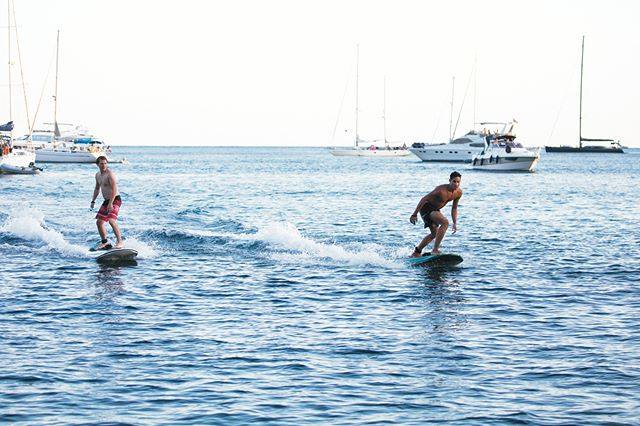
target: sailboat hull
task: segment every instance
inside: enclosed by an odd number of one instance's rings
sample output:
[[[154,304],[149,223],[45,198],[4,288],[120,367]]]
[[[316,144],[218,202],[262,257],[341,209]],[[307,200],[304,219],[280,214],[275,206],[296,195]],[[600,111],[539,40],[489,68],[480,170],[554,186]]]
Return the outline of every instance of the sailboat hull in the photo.
[[[366,149],[356,149],[352,148],[350,149],[334,149],[330,151],[332,155],[342,157],[350,156],[353,157],[397,157],[406,156],[410,154],[409,149],[378,149],[374,150]]]
[[[95,163],[98,156],[105,154],[101,151],[97,152],[80,151],[80,150],[74,152],[68,149],[62,149],[58,150],[54,149],[44,148],[36,150],[36,162],[41,163]]]
[[[559,147],[549,146],[545,146],[545,151],[548,153],[624,153],[624,150],[622,148],[612,147],[565,147],[561,146]]]

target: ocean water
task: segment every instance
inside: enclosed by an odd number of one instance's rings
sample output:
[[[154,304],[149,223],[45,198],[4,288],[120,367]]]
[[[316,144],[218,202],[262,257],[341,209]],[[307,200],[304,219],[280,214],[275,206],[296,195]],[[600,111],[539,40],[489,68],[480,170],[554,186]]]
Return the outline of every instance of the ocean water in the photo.
[[[475,424],[638,424],[640,408],[640,151],[622,155],[544,154],[535,173],[482,173],[464,165],[422,163],[415,157],[388,159],[335,158],[322,148],[129,148],[116,148],[115,158],[125,154],[130,163],[110,165],[117,175],[123,200],[119,221],[128,246],[140,251],[137,265],[110,267],[98,265],[86,251],[98,238],[90,205],[95,165],[48,165],[40,176],[0,176],[0,424],[243,424],[247,423],[308,424],[426,423]],[[409,217],[420,198],[438,184],[445,183],[454,168],[463,174],[458,233],[446,235],[442,249],[461,254],[466,260],[456,268],[409,268],[403,261],[424,234],[422,225],[410,225]]]

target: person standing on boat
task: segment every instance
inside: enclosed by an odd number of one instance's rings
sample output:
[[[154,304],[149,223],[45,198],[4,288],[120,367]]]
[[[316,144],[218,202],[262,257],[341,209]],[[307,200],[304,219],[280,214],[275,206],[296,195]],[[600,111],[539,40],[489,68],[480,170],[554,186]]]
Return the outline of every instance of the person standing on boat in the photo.
[[[439,185],[428,194],[421,199],[412,215],[410,217],[410,222],[414,225],[417,221],[417,214],[419,212],[424,222],[424,227],[430,229],[430,234],[425,237],[415,248],[411,257],[418,257],[422,255],[422,251],[431,241],[435,240],[431,253],[436,254],[440,253],[440,245],[449,226],[449,221],[439,210],[452,200],[451,218],[453,222],[452,233],[456,233],[457,229],[457,211],[459,200],[462,195],[462,191],[460,187],[461,181],[461,174],[455,170],[450,175],[448,184]]]
[[[108,242],[105,224],[107,221],[112,228],[117,240],[115,247],[121,249],[124,245],[123,240],[117,222],[118,215],[122,202],[118,189],[116,176],[108,167],[108,159],[104,156],[99,156],[96,161],[99,171],[95,176],[96,182],[91,203],[91,210],[95,205],[95,201],[100,191],[104,200],[96,216],[96,223],[102,241],[94,248],[97,250],[107,249],[111,246]]]

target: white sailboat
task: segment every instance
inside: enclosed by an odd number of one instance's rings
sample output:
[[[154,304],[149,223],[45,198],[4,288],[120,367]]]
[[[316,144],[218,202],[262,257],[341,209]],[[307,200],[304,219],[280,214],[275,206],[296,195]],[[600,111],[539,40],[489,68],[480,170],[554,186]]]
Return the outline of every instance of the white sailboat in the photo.
[[[36,150],[36,162],[41,163],[94,163],[99,156],[107,155],[103,143],[98,140],[80,144],[66,135],[63,137],[60,130],[62,123],[58,123],[57,112],[58,86],[59,54],[59,30],[57,34],[56,53],[56,65],[54,98],[54,119],[51,129],[44,129],[36,130],[25,136],[24,140],[34,143]],[[69,124],[64,126],[74,126]]]
[[[8,2],[8,67],[8,91],[9,113],[9,122],[4,125],[0,126],[0,173],[5,174],[35,174],[41,171],[34,166],[35,158],[35,153],[29,147],[19,148],[14,146],[13,132],[14,126],[12,117],[13,113],[12,98],[11,63],[11,32],[12,26],[11,17],[12,13],[10,0]]]
[[[406,146],[392,146],[387,138],[386,125],[386,79],[384,79],[383,122],[384,146],[380,147],[376,145],[376,141],[367,141],[360,139],[358,131],[358,114],[359,110],[358,106],[358,82],[359,72],[358,68],[359,64],[359,47],[357,51],[356,68],[355,107],[355,138],[353,147],[343,148],[335,148],[330,151],[332,155],[336,156],[365,157],[398,157],[410,155],[410,153]]]

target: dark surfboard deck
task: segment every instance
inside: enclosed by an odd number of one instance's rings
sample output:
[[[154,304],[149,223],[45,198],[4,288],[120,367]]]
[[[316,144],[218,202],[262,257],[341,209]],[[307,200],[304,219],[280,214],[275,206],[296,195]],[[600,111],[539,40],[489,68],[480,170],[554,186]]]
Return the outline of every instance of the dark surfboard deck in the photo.
[[[138,254],[136,250],[124,248],[120,249],[113,249],[107,250],[102,254],[95,259],[99,263],[119,263],[134,262]]]
[[[453,266],[463,262],[463,259],[460,255],[452,253],[447,253],[435,254],[427,253],[419,257],[413,258],[408,259],[409,264],[413,266]]]

